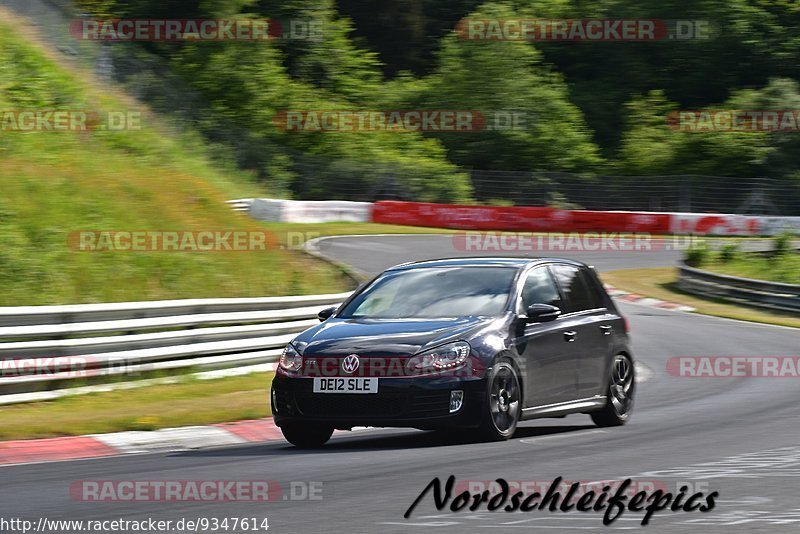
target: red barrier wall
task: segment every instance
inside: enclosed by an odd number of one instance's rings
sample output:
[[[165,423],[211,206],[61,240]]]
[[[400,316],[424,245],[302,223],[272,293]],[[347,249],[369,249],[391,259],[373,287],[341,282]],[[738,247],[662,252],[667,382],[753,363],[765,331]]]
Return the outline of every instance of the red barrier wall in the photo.
[[[672,215],[667,213],[633,212],[609,212],[578,210],[562,210],[544,207],[508,207],[474,206],[388,201],[381,201],[373,204],[372,221],[378,223],[471,230],[570,232],[631,232],[657,234],[670,233]]]

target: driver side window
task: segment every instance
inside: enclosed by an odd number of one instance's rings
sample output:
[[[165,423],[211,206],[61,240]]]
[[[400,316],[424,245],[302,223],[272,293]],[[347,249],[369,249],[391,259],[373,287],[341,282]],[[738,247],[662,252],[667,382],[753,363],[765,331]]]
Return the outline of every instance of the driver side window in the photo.
[[[523,311],[533,304],[548,304],[561,308],[562,306],[560,295],[549,271],[546,267],[538,267],[529,272],[525,281],[522,292],[522,305]]]

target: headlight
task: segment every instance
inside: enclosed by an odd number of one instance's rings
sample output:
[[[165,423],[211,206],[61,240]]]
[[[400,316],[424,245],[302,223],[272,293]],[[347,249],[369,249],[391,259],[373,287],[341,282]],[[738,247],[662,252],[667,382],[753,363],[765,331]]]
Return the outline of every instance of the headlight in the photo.
[[[412,372],[418,372],[428,370],[445,370],[454,369],[462,365],[467,359],[470,353],[471,348],[469,344],[462,341],[447,344],[414,356],[407,363],[408,369]]]
[[[288,344],[284,350],[279,360],[279,367],[285,371],[294,372],[301,370],[303,363],[302,357],[291,344]]]

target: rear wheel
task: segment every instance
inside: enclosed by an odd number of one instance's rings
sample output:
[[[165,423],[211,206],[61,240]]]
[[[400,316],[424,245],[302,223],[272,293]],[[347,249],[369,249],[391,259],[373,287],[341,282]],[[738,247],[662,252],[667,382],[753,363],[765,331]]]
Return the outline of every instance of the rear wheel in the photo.
[[[613,359],[606,404],[602,410],[590,414],[595,424],[601,427],[623,426],[629,418],[633,408],[635,388],[635,372],[633,363],[630,357],[624,354],[619,354]]]
[[[495,441],[507,440],[513,436],[520,418],[521,408],[521,389],[517,371],[509,361],[501,360],[493,366],[487,385],[487,397],[479,431],[484,439]]]
[[[299,448],[315,448],[320,447],[326,443],[332,435],[333,431],[332,427],[308,424],[306,423],[288,423],[280,427],[282,432],[287,441]]]

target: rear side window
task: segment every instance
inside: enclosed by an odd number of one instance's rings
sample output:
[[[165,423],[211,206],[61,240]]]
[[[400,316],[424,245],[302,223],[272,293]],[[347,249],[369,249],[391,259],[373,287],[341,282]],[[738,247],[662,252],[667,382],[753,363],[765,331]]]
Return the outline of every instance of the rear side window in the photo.
[[[562,290],[565,296],[566,302],[565,301],[566,312],[574,312],[592,309],[603,308],[602,301],[594,285],[585,270],[571,265],[553,265],[551,267],[558,283]]]
[[[536,268],[529,272],[525,281],[522,292],[522,301],[523,311],[533,304],[547,304],[555,306],[562,307],[561,298],[554,281],[549,271],[546,267]]]

